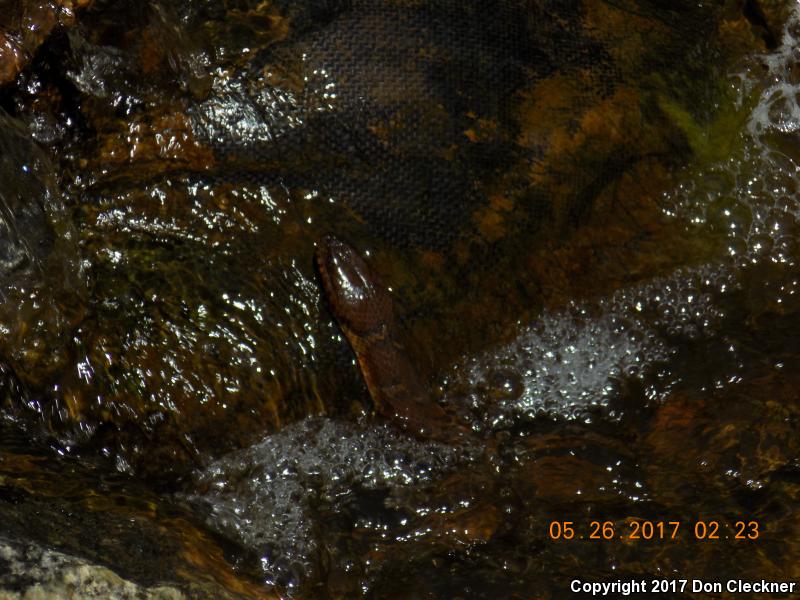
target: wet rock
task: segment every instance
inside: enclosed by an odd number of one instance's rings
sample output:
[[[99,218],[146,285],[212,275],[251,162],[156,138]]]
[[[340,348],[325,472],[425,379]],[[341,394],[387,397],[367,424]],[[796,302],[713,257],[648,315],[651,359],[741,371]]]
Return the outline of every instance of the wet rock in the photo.
[[[402,300],[413,360],[425,372],[440,371],[458,356],[509,334],[519,319],[532,321],[543,302],[556,306],[588,287],[596,293],[711,252],[713,247],[693,238],[677,238],[655,202],[673,167],[701,145],[692,138],[711,118],[692,117],[684,108],[709,91],[697,44],[718,37],[722,13],[696,6],[683,22],[649,5],[635,18],[655,33],[649,40],[621,35],[619,24],[627,12],[613,6],[509,2],[488,20],[483,7],[420,6],[389,2],[320,6],[244,4],[236,9],[152,2],[136,11],[114,2],[98,4],[42,53],[15,92],[16,107],[35,125],[37,110],[47,115],[37,134],[58,152],[90,294],[75,306],[80,322],[66,348],[51,354],[72,364],[57,377],[19,368],[38,404],[30,404],[67,445],[92,440],[124,470],[136,471],[157,455],[179,472],[205,455],[243,445],[308,413],[350,412],[365,394],[345,348],[319,300],[310,240],[330,230],[375,251],[375,263]],[[488,386],[508,404],[521,386],[511,382]],[[658,58],[665,53],[688,58],[681,73]],[[664,82],[647,79],[654,69],[663,74]],[[536,244],[519,243],[537,231]],[[359,44],[379,40],[368,52]]]
[[[141,585],[119,576],[112,570],[101,564],[97,564],[26,541],[8,539],[0,537],[0,600],[61,600],[68,598],[115,600],[203,600],[209,598],[218,598],[222,600],[235,600],[246,597],[267,600],[270,596],[258,590],[251,590],[247,597],[211,584],[193,583],[182,587],[170,585]]]
[[[2,33],[0,40],[0,86],[13,81],[20,71],[27,66],[39,47],[55,29],[73,25],[75,20],[75,10],[89,5],[93,0],[54,0],[47,2],[24,1],[5,3],[2,18]]]
[[[9,225],[5,265],[10,297],[2,314],[6,416],[46,432],[57,453],[97,458],[108,472],[143,475],[162,491],[182,490],[177,507],[139,488],[133,496],[88,484],[106,475],[61,480],[29,458],[9,458],[2,505],[7,529],[32,530],[59,548],[96,557],[119,555],[118,538],[152,559],[138,573],[187,571],[190,578],[212,577],[246,597],[330,585],[344,595],[369,594],[425,574],[424,589],[444,597],[536,590],[558,598],[550,566],[590,561],[594,570],[640,573],[657,563],[670,572],[691,570],[674,547],[543,545],[542,532],[565,512],[626,525],[632,511],[654,515],[709,504],[692,492],[704,472],[689,467],[697,456],[712,456],[713,469],[739,469],[711,486],[737,492],[720,505],[732,516],[744,501],[768,511],[750,480],[774,482],[786,507],[793,495],[787,406],[768,405],[762,421],[737,444],[734,433],[761,406],[731,392],[737,411],[715,405],[711,413],[728,427],[721,432],[673,388],[709,364],[700,351],[724,329],[756,328],[766,314],[787,317],[771,332],[791,333],[792,304],[767,289],[740,305],[726,294],[743,283],[741,264],[792,254],[743,229],[769,222],[791,230],[784,213],[771,220],[739,210],[773,187],[752,174],[768,163],[751,159],[739,174],[706,178],[719,197],[732,198],[725,186],[747,180],[750,196],[682,220],[691,203],[664,195],[687,162],[701,169],[739,145],[746,106],[767,84],[751,78],[740,102],[729,94],[727,66],[766,46],[740,5],[578,2],[424,3],[361,0],[341,3],[100,3],[66,34],[48,40],[7,98],[60,165],[27,183],[11,215],[37,247],[17,244]],[[464,355],[477,357],[478,392],[466,397],[475,427],[501,433],[500,458],[489,470],[452,461],[457,449],[420,446],[373,422],[343,424],[307,416],[361,413],[364,390],[344,342],[325,311],[312,265],[313,240],[331,229],[367,252],[399,300],[412,360],[423,373],[440,373]],[[8,135],[12,168],[37,153],[23,133]],[[685,196],[706,202],[703,173],[686,175]],[[674,463],[691,473],[676,490],[656,470]],[[757,554],[735,550],[725,564],[759,565]],[[707,346],[716,361],[728,360],[721,342]],[[89,523],[91,545],[69,528]],[[773,109],[767,127],[792,125]],[[42,532],[40,511],[60,525]],[[742,259],[714,266],[727,249]],[[55,180],[66,206],[40,199],[53,197]],[[767,550],[778,555],[785,545],[771,540]],[[687,421],[706,425],[698,439]],[[186,500],[203,526],[186,515]],[[673,459],[676,439],[686,451]],[[715,563],[707,553],[698,570]]]
[[[76,232],[69,219],[51,162],[32,140],[30,134],[22,124],[4,113],[0,113],[0,243],[0,289],[3,299],[0,311],[3,333],[0,343],[0,360],[20,377],[23,386],[36,380],[39,384],[64,365],[64,341],[82,313],[81,297],[84,289],[80,274]]]

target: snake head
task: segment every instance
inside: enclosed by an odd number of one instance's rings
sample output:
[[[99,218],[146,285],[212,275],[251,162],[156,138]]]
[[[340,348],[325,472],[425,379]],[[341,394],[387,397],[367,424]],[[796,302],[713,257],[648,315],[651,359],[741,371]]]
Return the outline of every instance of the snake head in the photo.
[[[335,317],[341,326],[357,336],[366,336],[376,332],[394,320],[391,296],[378,277],[360,255],[349,245],[330,235],[324,238],[318,243],[315,256],[316,262],[328,300]]]

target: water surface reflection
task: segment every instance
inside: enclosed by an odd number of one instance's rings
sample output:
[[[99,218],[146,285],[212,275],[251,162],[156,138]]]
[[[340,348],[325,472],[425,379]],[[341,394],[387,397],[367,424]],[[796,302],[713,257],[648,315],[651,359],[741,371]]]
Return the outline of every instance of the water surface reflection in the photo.
[[[35,41],[36,54],[4,93],[0,171],[0,264],[3,415],[7,426],[0,449],[0,510],[11,557],[27,542],[105,565],[141,586],[171,585],[188,597],[543,598],[563,596],[571,579],[746,578],[789,580],[796,575],[798,364],[798,103],[795,3],[749,2],[746,10],[689,2],[674,10],[647,1],[501,2],[491,14],[479,3],[363,1],[348,3],[147,3],[139,7],[103,0]],[[416,441],[368,414],[369,400],[352,355],[324,303],[312,265],[313,241],[331,230],[360,248],[392,288],[411,356],[438,401],[452,408],[499,450]],[[593,520],[626,534],[642,521],[681,523],[676,539],[588,540]],[[693,539],[697,521],[719,522],[721,539],[711,544]],[[552,522],[573,522],[584,539],[549,540]],[[759,539],[734,540],[737,521],[758,523]]]

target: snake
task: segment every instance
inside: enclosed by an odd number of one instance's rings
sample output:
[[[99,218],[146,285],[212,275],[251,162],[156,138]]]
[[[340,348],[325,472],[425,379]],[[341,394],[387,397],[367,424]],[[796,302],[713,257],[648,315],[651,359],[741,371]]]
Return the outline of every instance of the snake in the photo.
[[[435,400],[412,363],[401,337],[392,296],[375,271],[353,247],[333,236],[327,235],[317,244],[315,259],[324,292],[333,315],[354,353],[377,413],[416,438],[456,444],[468,435],[468,429]]]

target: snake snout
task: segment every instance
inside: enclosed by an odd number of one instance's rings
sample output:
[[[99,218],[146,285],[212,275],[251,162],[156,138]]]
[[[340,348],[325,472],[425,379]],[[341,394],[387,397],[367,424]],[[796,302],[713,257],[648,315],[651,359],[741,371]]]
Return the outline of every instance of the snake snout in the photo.
[[[325,292],[335,317],[341,325],[352,329],[354,333],[361,335],[375,331],[393,320],[392,300],[379,278],[355,249],[333,236],[327,236],[318,243],[315,257]]]

